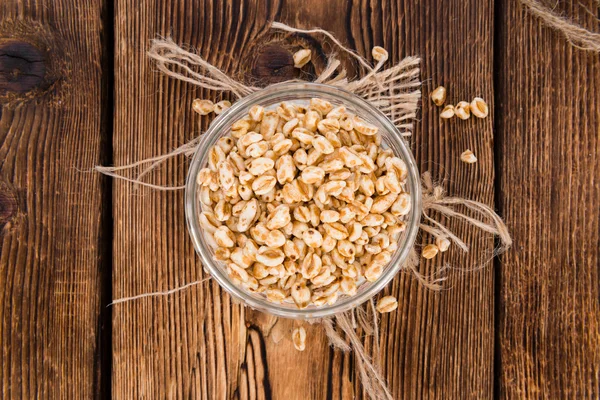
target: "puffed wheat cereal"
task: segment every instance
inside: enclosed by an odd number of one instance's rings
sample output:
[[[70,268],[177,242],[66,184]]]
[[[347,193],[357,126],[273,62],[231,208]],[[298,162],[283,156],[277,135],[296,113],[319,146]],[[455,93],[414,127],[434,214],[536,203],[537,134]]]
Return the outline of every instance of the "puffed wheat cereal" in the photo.
[[[334,304],[340,297],[356,295],[362,285],[379,279],[399,247],[400,236],[405,230],[407,217],[411,210],[412,199],[407,190],[408,169],[406,163],[383,144],[379,128],[363,116],[353,114],[345,106],[314,97],[308,102],[283,102],[272,107],[252,106],[245,117],[232,124],[230,134],[220,138],[208,153],[208,164],[195,176],[198,187],[197,199],[202,210],[199,220],[207,242],[213,249],[215,259],[229,275],[232,282],[270,302],[291,304],[301,309]],[[220,113],[232,105],[225,100],[216,104],[197,100],[194,109],[204,115],[211,112]],[[435,245],[426,246],[422,255],[427,258],[435,256],[432,252],[445,251],[449,245],[446,238],[438,238]],[[390,312],[398,306],[396,300],[389,296],[381,299],[376,307],[379,312]],[[294,346],[301,351],[305,348],[306,331],[298,327],[293,334]],[[297,67],[310,60],[310,51],[301,51],[295,55]],[[383,62],[388,55],[375,48],[373,57]],[[482,104],[476,112],[485,110]]]
[[[306,334],[305,328],[301,327],[294,329],[292,336],[293,343],[295,348],[299,351],[303,351],[305,350]]]
[[[385,296],[380,299],[377,304],[376,309],[378,312],[383,313],[387,313],[397,309],[398,305],[397,300],[395,297],[391,296]]]

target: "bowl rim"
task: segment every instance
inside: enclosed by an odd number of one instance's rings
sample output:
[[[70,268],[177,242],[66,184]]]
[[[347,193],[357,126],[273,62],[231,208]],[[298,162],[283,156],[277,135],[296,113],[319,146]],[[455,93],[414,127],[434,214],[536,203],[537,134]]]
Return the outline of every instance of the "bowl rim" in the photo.
[[[395,126],[381,111],[364,99],[343,89],[329,85],[300,81],[295,81],[270,85],[235,102],[230,108],[213,120],[206,132],[202,135],[189,167],[185,187],[185,211],[188,230],[196,252],[200,258],[204,269],[233,298],[254,309],[282,317],[298,319],[309,319],[326,317],[355,308],[370,299],[382,290],[400,271],[415,243],[421,216],[421,184],[417,165],[409,145]],[[196,176],[201,167],[200,162],[210,140],[222,137],[221,132],[229,124],[236,122],[229,119],[239,111],[274,96],[279,92],[291,90],[338,97],[342,100],[351,102],[367,109],[372,117],[392,135],[397,137],[401,152],[400,156],[407,165],[408,171],[408,185],[411,190],[412,207],[404,238],[403,246],[398,248],[383,274],[374,282],[370,283],[366,290],[353,296],[344,297],[332,305],[302,309],[282,307],[278,304],[259,299],[243,288],[233,283],[211,257],[209,249],[204,246],[200,237],[203,233],[197,219],[196,200]]]

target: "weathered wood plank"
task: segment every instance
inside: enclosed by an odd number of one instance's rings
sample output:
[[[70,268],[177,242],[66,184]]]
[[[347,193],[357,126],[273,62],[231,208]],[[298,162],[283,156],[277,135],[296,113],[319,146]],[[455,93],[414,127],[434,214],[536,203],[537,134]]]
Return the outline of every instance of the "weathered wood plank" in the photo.
[[[491,71],[492,7],[470,2],[439,7],[414,1],[396,2],[344,2],[292,1],[282,5],[266,2],[235,4],[224,9],[212,2],[181,3],[175,0],[162,5],[122,2],[117,5],[116,52],[115,162],[121,164],[165,152],[195,136],[197,119],[188,109],[194,97],[214,98],[216,93],[204,92],[156,74],[143,53],[151,37],[172,33],[175,41],[198,47],[201,54],[229,72],[247,72],[263,78],[270,70],[287,71],[284,65],[270,66],[273,49],[263,50],[273,40],[280,49],[290,40],[273,39],[272,35],[263,35],[268,20],[274,19],[300,27],[320,26],[332,32],[345,43],[370,58],[370,47],[380,44],[389,49],[393,61],[414,53],[424,57],[423,78],[429,80],[425,87],[426,96],[434,83],[446,84],[453,102],[479,95],[492,99]],[[114,307],[113,395],[117,398],[175,396],[213,398],[346,398],[362,394],[351,357],[330,350],[320,327],[310,326],[308,350],[300,354],[291,347],[290,334],[297,322],[280,320],[236,306],[214,283],[208,283],[167,299],[147,299]],[[382,342],[385,372],[396,397],[449,396],[491,397],[493,381],[493,272],[489,269],[471,275],[451,274],[451,291],[435,294],[423,289],[410,277],[401,276],[385,291],[394,293],[402,303],[399,311],[382,319]],[[115,182],[115,242],[113,286],[115,298],[166,289],[203,276],[185,229],[182,194],[158,193]],[[425,98],[421,121],[417,126],[413,146],[423,169],[448,175],[450,192],[493,204],[492,120],[440,123],[437,110]],[[472,247],[470,263],[482,258],[483,251],[493,248],[491,240],[472,234],[465,225],[451,225]],[[186,172],[179,160],[154,174],[155,182],[183,182]],[[457,157],[468,146],[481,158],[476,166],[463,165]],[[464,260],[451,253],[435,262]],[[267,60],[256,63],[254,58],[264,50]],[[314,46],[326,46],[316,37]],[[207,119],[201,118],[201,126],[206,127]]]
[[[494,173],[492,119],[453,120],[442,122],[439,117],[439,110],[428,98],[428,93],[438,85],[444,85],[449,91],[447,103],[452,104],[480,95],[491,102],[493,97],[492,72],[493,2],[444,2],[443,6],[432,2],[406,1],[354,1],[349,12],[350,41],[361,54],[369,54],[371,46],[380,45],[390,50],[391,60],[414,54],[422,57],[423,100],[421,113],[412,141],[413,149],[422,172],[431,171],[434,177],[445,178],[449,194],[478,200],[493,205]],[[436,294],[423,288],[410,276],[400,275],[384,293],[396,295],[400,303],[398,312],[383,316],[381,320],[381,343],[384,371],[396,398],[491,398],[493,393],[494,315],[494,289],[492,268],[472,273],[451,272],[444,291]],[[468,242],[471,250],[467,257],[455,249],[421,266],[421,272],[430,273],[433,265],[448,263],[460,268],[467,268],[481,261],[493,247],[493,242],[464,224],[452,223],[448,226]],[[468,165],[460,162],[458,155],[469,147],[479,158],[478,164]],[[422,243],[429,243],[432,239],[426,236]]]
[[[113,324],[113,376],[112,393],[115,398],[163,397],[191,398],[229,398],[244,391],[262,397],[269,392],[267,372],[256,359],[264,356],[264,341],[259,330],[245,324],[245,311],[237,305],[212,281],[169,298],[144,300],[115,306]],[[211,62],[230,72],[246,68],[251,45],[269,20],[274,18],[278,5],[270,3],[251,4],[204,1],[178,1],[152,2],[122,1],[116,6],[115,98],[114,161],[121,164],[163,153],[198,135],[200,127],[205,130],[210,119],[196,117],[191,111],[191,101],[197,97],[215,98],[216,94],[201,91],[156,73],[145,54],[150,38],[172,35],[175,41],[193,46]],[[178,286],[204,276],[186,229],[182,193],[163,193],[136,188],[116,181],[114,190],[115,240],[113,283],[114,297],[121,297]],[[181,159],[153,175],[157,182],[184,182],[187,171]],[[238,380],[252,379],[245,387],[239,387]]]
[[[8,0],[0,3],[0,176],[0,376],[0,398],[47,398],[83,399],[101,395],[106,376],[99,370],[102,290],[102,277],[110,273],[105,255],[103,216],[108,210],[102,206],[103,180],[90,169],[102,161],[106,125],[107,99],[103,29],[103,1],[26,2]]]
[[[600,263],[600,210],[598,206],[600,171],[600,60],[598,55],[579,51],[527,13],[516,0],[502,1],[498,47],[498,154],[500,177],[500,206],[515,239],[516,247],[503,258],[500,271],[499,358],[499,392],[502,398],[598,398],[600,394],[600,292],[598,270]],[[584,9],[595,10],[599,5],[593,1],[560,2],[557,9],[593,30],[598,28],[597,20]]]

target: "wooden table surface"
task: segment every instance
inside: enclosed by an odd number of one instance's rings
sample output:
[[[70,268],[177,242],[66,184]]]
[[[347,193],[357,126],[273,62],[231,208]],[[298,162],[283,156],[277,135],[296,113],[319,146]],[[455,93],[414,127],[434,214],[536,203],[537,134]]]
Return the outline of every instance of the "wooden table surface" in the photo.
[[[193,98],[231,98],[170,79],[158,73],[145,55],[150,39],[162,35],[197,48],[210,62],[247,80],[266,82],[295,77],[290,51],[306,45],[320,55],[328,47],[321,36],[287,36],[267,31],[273,19],[298,27],[323,27],[368,59],[374,44],[388,48],[392,62],[412,54],[422,57],[423,99],[411,144],[421,170],[446,178],[448,193],[483,201],[503,215],[514,239],[514,247],[490,266],[475,273],[450,272],[446,290],[436,293],[422,288],[410,275],[400,274],[383,292],[398,297],[399,310],[381,317],[382,370],[396,398],[598,398],[600,394],[600,253],[600,64],[599,55],[578,50],[526,12],[516,0],[382,0],[288,1],[134,0],[2,0],[0,10],[0,398],[203,398],[344,399],[365,397],[355,372],[353,355],[331,350],[320,326],[308,326],[308,346],[305,352],[295,352],[289,336],[297,321],[281,320],[239,306],[211,280],[171,297],[145,299],[106,308],[111,299],[175,287],[205,276],[186,230],[182,192],[159,192],[108,179],[90,171],[95,164],[124,164],[166,152],[196,136],[211,120],[189,112]],[[442,122],[426,96],[440,83],[448,88],[450,103],[480,95],[492,105],[493,118]],[[589,29],[598,29],[596,0],[551,4]],[[494,248],[494,242],[460,223],[450,225],[472,247],[467,262],[479,259]],[[181,159],[170,162],[151,177],[155,183],[184,182],[187,164]],[[420,266],[424,274],[443,263],[466,259],[454,250]],[[474,167],[459,162],[459,154],[470,147],[480,159]]]

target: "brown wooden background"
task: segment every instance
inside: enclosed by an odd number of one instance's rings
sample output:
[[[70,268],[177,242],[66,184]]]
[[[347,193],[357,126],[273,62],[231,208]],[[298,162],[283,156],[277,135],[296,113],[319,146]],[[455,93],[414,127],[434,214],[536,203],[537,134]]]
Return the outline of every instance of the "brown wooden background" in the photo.
[[[448,290],[436,294],[423,289],[407,275],[399,275],[385,291],[399,298],[399,310],[382,318],[383,371],[396,398],[598,398],[600,394],[600,251],[600,56],[578,50],[526,13],[516,0],[371,0],[335,1],[69,0],[0,0],[0,398],[206,398],[343,399],[364,397],[354,369],[353,357],[330,349],[320,327],[308,327],[309,345],[304,353],[294,351],[289,334],[297,322],[280,320],[238,306],[211,281],[170,298],[151,299],[105,308],[112,298],[171,288],[204,276],[185,228],[182,193],[159,193],[106,179],[90,171],[95,164],[123,164],[169,151],[193,137],[210,122],[189,112],[192,99],[218,96],[158,75],[144,54],[150,39],[163,34],[197,48],[204,57],[229,72],[269,81],[293,76],[289,51],[299,44],[321,51],[326,46],[319,37],[285,37],[267,33],[268,21],[276,20],[300,27],[321,26],[367,57],[375,44],[389,49],[392,62],[408,55],[421,55],[424,99],[412,143],[420,168],[447,179],[448,192],[486,202],[503,214],[514,238],[515,247],[492,266],[475,273],[451,272]],[[442,122],[426,96],[438,83],[448,87],[450,103],[482,94],[493,107],[492,119]],[[590,29],[598,29],[598,3],[594,0],[552,2],[555,7]],[[472,247],[471,262],[493,248],[494,242],[457,223],[452,226]],[[160,183],[185,180],[186,165],[177,159],[152,177]],[[474,167],[459,162],[459,154],[470,147],[480,159]],[[463,261],[454,251],[432,261],[438,263]],[[433,265],[423,262],[422,271],[430,271]]]

